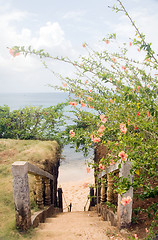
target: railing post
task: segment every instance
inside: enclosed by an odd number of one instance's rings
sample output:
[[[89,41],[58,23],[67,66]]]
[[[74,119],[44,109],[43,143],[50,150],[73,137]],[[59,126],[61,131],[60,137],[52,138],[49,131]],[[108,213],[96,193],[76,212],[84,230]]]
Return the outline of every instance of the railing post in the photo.
[[[90,187],[90,207],[93,206],[95,206],[94,195],[94,188],[92,187]]]
[[[107,202],[112,203],[113,201],[113,176],[110,175],[112,174],[107,174]]]
[[[58,205],[60,206],[58,206],[63,212],[63,207],[62,194],[62,188],[58,188]]]
[[[30,204],[29,191],[28,172],[28,164],[25,162],[20,162],[20,161],[12,164],[13,184],[13,194],[15,206],[16,216],[16,226],[20,229],[24,231],[29,229],[31,225],[31,215]]]
[[[126,193],[121,196],[119,193],[118,198],[118,207],[117,211],[118,225],[119,228],[129,227],[130,223],[131,225],[132,213],[132,201],[124,207],[121,203],[122,198],[127,196],[131,197],[132,200],[133,198],[133,187],[130,187],[130,188]],[[132,167],[131,162],[127,161],[126,162],[121,164],[121,168],[119,173],[119,177],[129,178],[129,179],[132,184],[133,178],[130,173],[131,165]]]
[[[105,177],[102,177],[101,180],[101,204],[102,204],[106,201],[106,197],[105,184]]]
[[[36,182],[36,198],[37,204],[39,209],[43,209],[44,208],[43,201],[43,191],[42,184],[42,180],[41,176],[37,176],[39,175],[35,176]]]
[[[50,180],[47,178],[44,179],[45,185],[45,205],[49,206],[51,204],[51,200],[50,185]]]

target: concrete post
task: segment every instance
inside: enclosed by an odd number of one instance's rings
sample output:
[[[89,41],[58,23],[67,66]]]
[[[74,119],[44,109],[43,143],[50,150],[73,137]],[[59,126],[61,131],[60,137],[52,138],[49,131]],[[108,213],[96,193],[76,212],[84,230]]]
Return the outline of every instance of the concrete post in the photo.
[[[58,188],[58,206],[61,210],[62,211],[63,211],[63,207],[62,194],[62,188]]]
[[[126,193],[121,196],[120,194],[118,197],[118,207],[117,211],[118,227],[121,228],[125,228],[130,226],[132,217],[132,211],[133,193],[133,187],[130,187],[130,188]],[[121,168],[119,173],[119,177],[129,178],[129,179],[132,184],[133,178],[130,173],[131,166],[131,162],[127,161],[126,162],[121,164]],[[122,198],[127,197],[131,197],[132,201],[124,207],[121,203]]]
[[[112,203],[113,201],[113,175],[112,177],[109,173],[107,176],[107,202]]]
[[[30,228],[31,224],[31,215],[30,204],[29,191],[28,172],[28,164],[25,162],[20,161],[12,164],[13,184],[13,196],[15,205],[16,219],[16,226],[23,231],[24,231]]]
[[[94,193],[94,187],[90,187],[90,206],[95,206]]]
[[[42,177],[37,175],[36,177],[35,175],[36,183],[36,198],[37,204],[39,209],[43,209],[44,208],[43,199],[43,194],[42,181]]]
[[[45,205],[49,206],[51,204],[51,200],[50,187],[50,180],[47,178],[46,177],[44,181],[45,183]]]
[[[102,179],[101,184],[101,204],[103,204],[105,202],[106,198],[105,193],[106,195],[105,188],[105,179],[103,176],[102,178],[101,181]]]

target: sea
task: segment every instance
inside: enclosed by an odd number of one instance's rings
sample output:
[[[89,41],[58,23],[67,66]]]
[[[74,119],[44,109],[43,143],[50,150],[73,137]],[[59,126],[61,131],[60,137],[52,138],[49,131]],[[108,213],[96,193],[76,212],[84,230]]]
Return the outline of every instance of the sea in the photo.
[[[53,106],[59,103],[65,102],[68,98],[68,93],[62,92],[51,92],[47,93],[0,93],[0,106],[2,106],[6,105],[10,107],[10,111],[16,110],[27,106],[35,106],[39,107],[40,106],[44,108],[46,107]],[[82,152],[77,152],[76,153],[75,148],[76,147],[72,148],[68,145],[66,145],[63,149],[62,154],[62,158],[60,166],[59,175],[59,179],[60,183],[64,182],[75,181],[79,181],[87,178],[87,174],[86,170],[87,164],[88,161],[93,158],[93,152],[90,152],[89,156],[85,158]],[[89,176],[91,175],[90,173]]]

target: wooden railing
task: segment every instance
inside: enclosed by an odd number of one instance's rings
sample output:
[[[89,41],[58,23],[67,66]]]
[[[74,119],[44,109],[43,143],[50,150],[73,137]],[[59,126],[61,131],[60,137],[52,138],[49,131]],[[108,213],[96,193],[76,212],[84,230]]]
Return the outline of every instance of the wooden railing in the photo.
[[[100,213],[104,215],[104,220],[111,220],[112,224],[112,225],[116,225],[120,228],[127,227],[131,224],[132,214],[132,201],[128,204],[125,207],[121,202],[122,199],[127,197],[129,196],[133,201],[133,189],[131,186],[129,189],[126,193],[122,194],[123,195],[118,194],[117,211],[117,215],[113,214],[106,208],[104,208],[105,204],[105,202],[112,204],[113,202],[113,177],[110,173],[114,172],[118,172],[120,178],[121,177],[128,178],[131,184],[133,180],[133,178],[130,172],[131,166],[131,162],[128,161],[124,162],[119,161],[115,164],[111,166],[110,166],[104,171],[103,171],[98,175],[97,180],[97,189],[96,193],[97,197],[97,201],[98,211],[100,211]],[[101,178],[101,184],[98,183]],[[119,169],[119,165],[121,166]]]
[[[40,210],[44,209],[44,206],[50,206],[50,210],[51,212],[54,207],[54,191],[57,191],[57,189],[54,189],[53,183],[54,179],[54,176],[47,172],[27,162],[21,161],[17,161],[12,164],[13,186],[13,194],[15,206],[16,218],[16,226],[21,230],[27,230],[34,224],[31,220],[30,196],[29,183],[28,174],[31,174],[35,176],[35,180],[36,188],[35,186],[36,195],[36,199],[37,205]],[[61,188],[58,192],[60,196],[59,197],[59,204],[62,212],[62,192]],[[46,212],[44,212],[44,215],[46,215]],[[44,184],[44,189],[43,187]]]

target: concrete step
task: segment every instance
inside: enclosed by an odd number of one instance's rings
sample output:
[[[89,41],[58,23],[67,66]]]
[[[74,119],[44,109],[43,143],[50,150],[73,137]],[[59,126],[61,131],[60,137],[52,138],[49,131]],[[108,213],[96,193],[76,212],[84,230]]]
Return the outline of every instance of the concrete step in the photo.
[[[39,237],[36,239],[41,240],[73,240],[83,239],[88,240],[86,239],[93,240],[95,239],[100,240],[104,240],[109,239],[106,235],[107,228],[108,226],[108,222],[105,222],[101,220],[102,219],[97,216],[97,213],[93,212],[69,212],[65,213],[61,213],[56,216],[47,219],[45,223],[40,224],[38,231]]]

